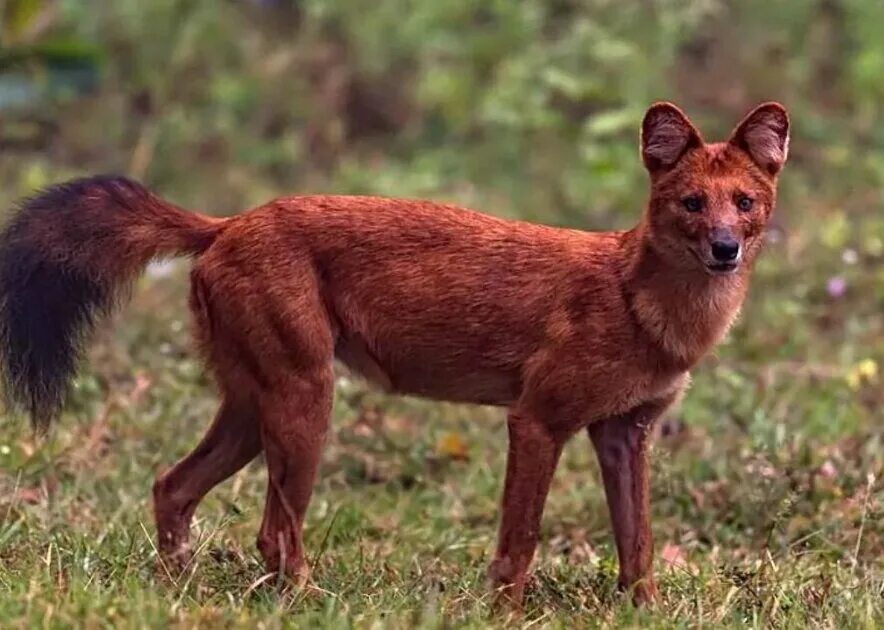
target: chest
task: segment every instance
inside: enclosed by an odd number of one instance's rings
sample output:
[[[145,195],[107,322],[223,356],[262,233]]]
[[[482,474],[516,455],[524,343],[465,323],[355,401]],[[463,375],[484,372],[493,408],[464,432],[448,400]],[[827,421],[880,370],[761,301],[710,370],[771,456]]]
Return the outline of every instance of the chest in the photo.
[[[597,381],[601,386],[594,394],[592,401],[588,408],[588,421],[592,422],[608,417],[623,414],[634,408],[644,404],[680,396],[689,384],[690,378],[688,371],[671,368],[662,368],[658,365],[650,364],[640,365],[628,361],[618,365],[612,365],[606,375],[598,377]]]

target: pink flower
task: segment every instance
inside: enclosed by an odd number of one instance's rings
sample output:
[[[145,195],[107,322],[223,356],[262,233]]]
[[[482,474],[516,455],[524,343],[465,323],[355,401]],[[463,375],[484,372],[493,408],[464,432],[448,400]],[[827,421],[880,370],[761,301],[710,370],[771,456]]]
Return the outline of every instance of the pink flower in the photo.
[[[841,298],[845,293],[847,288],[847,284],[844,278],[839,276],[831,277],[827,284],[827,291],[832,298]]]

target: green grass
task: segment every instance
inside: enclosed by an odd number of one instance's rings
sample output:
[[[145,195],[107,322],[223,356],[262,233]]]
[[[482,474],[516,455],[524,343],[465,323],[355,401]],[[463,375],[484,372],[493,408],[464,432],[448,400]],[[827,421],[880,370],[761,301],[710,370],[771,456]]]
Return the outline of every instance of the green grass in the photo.
[[[279,595],[273,575],[265,578],[254,544],[263,504],[265,471],[258,461],[213,492],[198,511],[193,530],[198,551],[192,566],[180,576],[169,577],[157,566],[149,499],[153,475],[192,448],[211,416],[217,401],[188,345],[183,264],[171,276],[145,279],[133,303],[93,346],[90,365],[77,382],[71,407],[47,442],[36,442],[22,423],[6,422],[0,432],[0,614],[4,627],[130,627],[195,626],[271,627],[483,626],[506,621],[492,616],[483,574],[493,547],[507,439],[501,411],[386,398],[343,376],[336,403],[335,426],[309,513],[307,543],[315,568],[312,588]],[[521,623],[527,626],[765,626],[880,627],[884,621],[881,390],[869,382],[847,382],[854,361],[829,365],[773,359],[759,362],[756,352],[774,356],[781,350],[769,341],[788,330],[776,325],[754,326],[748,313],[717,358],[702,363],[686,402],[668,418],[653,455],[653,520],[662,599],[656,611],[636,610],[616,589],[616,564],[598,471],[586,437],[578,435],[566,450],[544,515],[542,540]],[[780,302],[773,268],[764,269],[750,314]]]

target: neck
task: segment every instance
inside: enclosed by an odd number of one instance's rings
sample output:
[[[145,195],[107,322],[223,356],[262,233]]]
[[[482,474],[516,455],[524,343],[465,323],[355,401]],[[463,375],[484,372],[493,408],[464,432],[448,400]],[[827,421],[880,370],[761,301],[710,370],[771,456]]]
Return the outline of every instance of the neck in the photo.
[[[649,245],[643,225],[625,234],[624,247],[628,257],[627,272],[624,278],[624,289],[631,301],[631,307],[638,324],[670,361],[684,369],[693,365],[722,339],[739,312],[748,287],[749,267],[743,267],[735,274],[724,276],[713,276],[701,269],[679,268],[667,262]]]

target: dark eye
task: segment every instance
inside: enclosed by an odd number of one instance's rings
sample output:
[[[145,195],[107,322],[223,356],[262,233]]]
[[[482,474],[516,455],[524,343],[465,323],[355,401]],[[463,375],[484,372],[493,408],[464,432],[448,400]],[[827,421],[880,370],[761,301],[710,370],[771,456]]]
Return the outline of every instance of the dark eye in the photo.
[[[745,195],[740,195],[737,199],[737,206],[740,211],[747,212],[751,210],[753,206],[753,200]]]
[[[683,205],[688,212],[696,213],[701,211],[703,207],[702,199],[698,196],[690,196],[683,199],[682,202]]]

